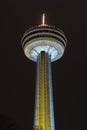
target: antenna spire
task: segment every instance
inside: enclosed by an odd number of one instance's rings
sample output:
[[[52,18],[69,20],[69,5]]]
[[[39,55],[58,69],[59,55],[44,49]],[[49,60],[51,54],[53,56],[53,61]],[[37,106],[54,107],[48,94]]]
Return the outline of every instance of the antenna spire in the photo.
[[[42,16],[42,24],[44,27],[45,23],[45,13],[43,13]]]

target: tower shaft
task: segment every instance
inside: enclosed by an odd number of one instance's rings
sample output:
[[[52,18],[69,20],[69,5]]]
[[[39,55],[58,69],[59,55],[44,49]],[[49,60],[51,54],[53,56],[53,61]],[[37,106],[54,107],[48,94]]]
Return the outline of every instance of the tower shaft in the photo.
[[[52,84],[51,75],[51,60],[49,55],[47,55],[49,54],[42,51],[38,56],[37,63],[37,77],[36,90],[35,105],[34,125],[34,129],[37,130],[54,130],[54,117],[53,102]]]

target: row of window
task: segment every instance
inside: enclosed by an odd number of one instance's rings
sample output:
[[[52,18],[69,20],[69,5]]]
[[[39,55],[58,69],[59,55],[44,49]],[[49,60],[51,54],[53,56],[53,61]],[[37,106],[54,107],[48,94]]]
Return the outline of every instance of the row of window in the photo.
[[[35,31],[29,32],[27,33],[22,40],[22,42],[28,37],[36,33],[52,33],[58,35],[64,39],[66,41],[65,37],[59,32],[58,32],[54,30],[49,30],[51,29],[47,30],[43,29],[44,30],[40,29],[42,30],[39,29],[37,30],[33,30]]]
[[[22,46],[24,47],[27,42],[34,39],[42,37],[51,38],[55,39],[61,42],[63,42],[61,43],[65,46],[64,42],[60,39],[58,37],[49,35],[44,35],[46,34],[43,35],[39,34],[41,35],[34,36],[30,38],[29,38],[24,42]]]

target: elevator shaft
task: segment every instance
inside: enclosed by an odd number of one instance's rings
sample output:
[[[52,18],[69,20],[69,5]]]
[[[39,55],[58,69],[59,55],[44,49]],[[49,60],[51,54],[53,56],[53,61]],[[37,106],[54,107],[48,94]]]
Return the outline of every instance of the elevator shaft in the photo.
[[[47,55],[49,54],[42,51],[38,56],[37,63],[37,76],[36,89],[35,104],[34,122],[34,130],[54,130],[54,117],[53,102],[53,97],[52,86],[51,71],[51,60],[49,55]]]

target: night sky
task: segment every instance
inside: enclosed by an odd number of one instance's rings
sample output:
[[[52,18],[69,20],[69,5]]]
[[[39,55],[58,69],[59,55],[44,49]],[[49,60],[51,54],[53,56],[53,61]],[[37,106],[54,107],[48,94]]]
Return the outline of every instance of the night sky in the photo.
[[[87,128],[87,70],[87,6],[86,2],[82,0],[43,0],[45,1],[37,0],[9,0],[0,2],[1,7],[0,10],[0,33],[1,31],[0,40],[0,49],[1,53],[0,68],[0,77],[1,75],[0,82],[0,118],[5,117],[5,116],[11,119],[14,119],[16,123],[21,129],[28,130],[33,130],[34,101],[36,76],[36,63],[29,60],[24,56],[23,50],[21,46],[21,39],[25,31],[30,27],[35,26],[41,23],[41,16],[43,12],[46,13],[47,18],[46,19],[48,24],[53,25],[63,30],[68,40],[68,43],[65,52],[64,56],[58,61],[52,63],[52,75],[53,81],[54,101],[54,105],[56,130],[86,130]]]

